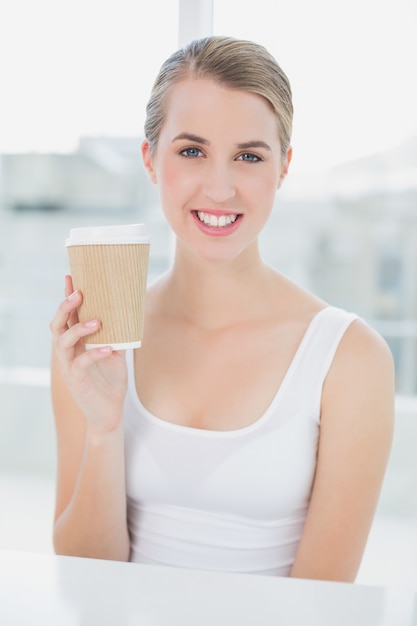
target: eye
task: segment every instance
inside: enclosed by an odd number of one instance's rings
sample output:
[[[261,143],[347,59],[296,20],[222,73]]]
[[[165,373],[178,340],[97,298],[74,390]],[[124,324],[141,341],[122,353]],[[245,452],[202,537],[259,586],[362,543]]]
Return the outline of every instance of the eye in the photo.
[[[195,158],[203,155],[202,151],[199,148],[195,147],[188,147],[183,149],[182,149],[179,154],[186,157],[191,158]]]
[[[243,153],[237,157],[237,161],[238,160],[249,162],[259,162],[263,160],[258,156],[252,153],[248,153]]]

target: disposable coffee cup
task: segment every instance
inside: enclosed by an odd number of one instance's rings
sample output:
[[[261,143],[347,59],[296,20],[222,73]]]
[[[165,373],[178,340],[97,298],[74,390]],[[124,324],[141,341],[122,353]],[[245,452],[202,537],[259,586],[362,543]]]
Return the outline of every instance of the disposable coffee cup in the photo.
[[[141,347],[144,322],[144,309],[147,281],[150,239],[143,224],[126,225],[72,228],[66,242],[74,290],[81,290],[84,299],[78,310],[79,321],[84,322],[98,318],[101,323],[98,331],[84,338],[86,349],[109,346],[116,350]]]

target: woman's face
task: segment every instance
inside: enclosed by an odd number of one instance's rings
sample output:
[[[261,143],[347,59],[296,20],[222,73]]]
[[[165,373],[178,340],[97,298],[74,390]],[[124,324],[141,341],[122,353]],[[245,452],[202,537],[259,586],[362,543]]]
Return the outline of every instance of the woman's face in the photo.
[[[291,152],[283,160],[275,116],[266,100],[255,94],[226,88],[213,80],[205,79],[188,79],[174,85],[169,98],[166,119],[161,131],[156,150],[151,156],[148,141],[143,144],[144,162],[152,181],[159,185],[162,207],[167,220],[181,243],[203,258],[221,261],[233,260],[247,249],[256,246],[257,237],[272,211],[276,191],[287,173]]]

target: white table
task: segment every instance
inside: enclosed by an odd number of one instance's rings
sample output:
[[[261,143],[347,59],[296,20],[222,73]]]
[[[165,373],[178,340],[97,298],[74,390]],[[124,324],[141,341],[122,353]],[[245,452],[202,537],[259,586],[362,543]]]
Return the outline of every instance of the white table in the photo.
[[[224,574],[164,567],[65,557],[43,554],[0,551],[0,626],[134,626],[363,626],[417,626],[417,599],[414,589],[373,587],[359,585],[233,574]]]

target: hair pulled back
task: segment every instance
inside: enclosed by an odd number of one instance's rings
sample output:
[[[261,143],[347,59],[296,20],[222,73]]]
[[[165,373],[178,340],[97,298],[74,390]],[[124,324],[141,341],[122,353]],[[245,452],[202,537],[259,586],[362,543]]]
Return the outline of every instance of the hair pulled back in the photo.
[[[146,108],[145,135],[150,143],[152,152],[156,149],[160,133],[166,117],[170,91],[177,82],[187,79],[211,79],[228,88],[244,91],[262,96],[270,105],[276,117],[281,144],[282,154],[286,155],[291,139],[293,111],[291,87],[287,77],[274,58],[264,47],[254,42],[222,36],[214,36],[195,40],[173,53],[163,64],[153,86],[150,98]]]

